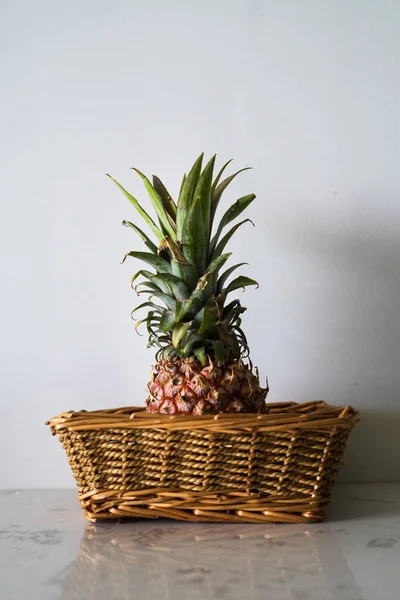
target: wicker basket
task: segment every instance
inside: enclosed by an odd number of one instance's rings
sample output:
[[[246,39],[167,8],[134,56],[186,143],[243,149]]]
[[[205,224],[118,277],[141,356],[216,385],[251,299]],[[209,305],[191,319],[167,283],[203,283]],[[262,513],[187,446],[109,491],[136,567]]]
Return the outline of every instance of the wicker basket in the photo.
[[[146,413],[144,408],[126,408],[88,412],[84,411],[64,413],[48,422],[54,435],[58,434],[65,450],[79,489],[79,499],[88,519],[153,518],[162,517],[190,521],[219,522],[273,522],[302,523],[322,520],[329,501],[334,478],[341,464],[345,444],[352,427],[359,421],[359,413],[350,407],[335,407],[320,401],[303,404],[288,403],[270,404],[266,415],[245,414],[206,416],[172,416]]]

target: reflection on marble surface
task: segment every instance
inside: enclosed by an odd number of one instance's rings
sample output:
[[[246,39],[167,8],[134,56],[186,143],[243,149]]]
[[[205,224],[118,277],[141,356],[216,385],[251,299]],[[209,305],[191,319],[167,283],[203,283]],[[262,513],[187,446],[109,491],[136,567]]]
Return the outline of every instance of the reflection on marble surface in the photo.
[[[0,560],[2,564],[1,600],[14,600],[22,598],[70,600],[74,599],[203,600],[214,599],[269,600],[391,600],[397,597],[400,550],[400,484],[338,486],[335,491],[330,520],[322,524],[300,525],[208,524],[183,523],[164,520],[121,523],[88,524],[84,520],[73,491],[14,492],[0,495]]]
[[[333,536],[328,542],[316,532],[301,526],[273,528],[269,526],[172,524],[166,523],[152,524],[139,530],[132,524],[116,528],[109,525],[86,527],[78,557],[55,581],[60,584],[63,599],[77,598],[81,593],[83,598],[127,598],[134,589],[140,598],[160,599],[181,597],[189,599],[240,598],[251,600],[274,598],[278,600],[337,598],[339,590],[346,600],[361,599],[361,593]]]

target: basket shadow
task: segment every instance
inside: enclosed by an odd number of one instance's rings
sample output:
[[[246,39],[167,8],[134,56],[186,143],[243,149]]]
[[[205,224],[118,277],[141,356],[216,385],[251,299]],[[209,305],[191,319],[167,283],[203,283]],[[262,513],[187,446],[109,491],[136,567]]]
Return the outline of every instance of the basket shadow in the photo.
[[[284,243],[292,254],[299,257],[299,264],[310,271],[306,273],[313,291],[308,300],[309,311],[305,313],[305,328],[308,338],[300,341],[308,351],[305,367],[309,397],[321,396],[331,404],[351,405],[360,411],[361,421],[350,436],[345,457],[345,467],[339,477],[339,481],[400,481],[400,416],[399,391],[400,319],[398,314],[400,303],[400,238],[397,222],[393,216],[384,214],[386,200],[367,197],[359,200],[360,211],[336,228],[328,225],[326,219],[317,221],[309,213],[306,219],[296,221],[294,229],[285,235]],[[316,268],[318,272],[318,285],[314,285]]]
[[[334,489],[332,495],[331,503],[328,510],[327,519],[328,523],[344,523],[347,521],[358,522],[362,521],[372,523],[376,520],[389,518],[398,517],[400,508],[400,490],[399,485],[395,483],[377,484],[339,484]]]
[[[400,480],[400,471],[398,467],[400,463],[400,412],[388,409],[366,409],[361,410],[361,420],[348,439],[344,456],[344,467],[338,478],[338,482],[387,482]]]

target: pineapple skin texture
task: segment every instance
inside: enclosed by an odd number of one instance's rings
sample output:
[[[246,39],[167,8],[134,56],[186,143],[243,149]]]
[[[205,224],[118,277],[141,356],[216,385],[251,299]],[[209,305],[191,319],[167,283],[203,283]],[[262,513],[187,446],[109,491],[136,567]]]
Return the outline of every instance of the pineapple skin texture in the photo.
[[[265,399],[269,388],[262,388],[257,375],[240,359],[236,360],[225,365],[214,363],[209,358],[209,364],[203,367],[199,361],[193,357],[187,358],[176,358],[170,361],[161,359],[152,369],[151,380],[148,385],[147,412],[175,415],[199,415],[225,413],[256,413],[261,414],[266,412],[266,404]]]

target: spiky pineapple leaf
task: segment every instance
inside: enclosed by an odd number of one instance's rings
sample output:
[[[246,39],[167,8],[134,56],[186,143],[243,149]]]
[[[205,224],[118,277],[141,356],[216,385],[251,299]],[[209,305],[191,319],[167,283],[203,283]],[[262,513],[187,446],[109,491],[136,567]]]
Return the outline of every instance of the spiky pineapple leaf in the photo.
[[[154,311],[161,313],[166,310],[150,301],[147,301],[142,303],[136,307],[131,311],[131,316],[134,321],[135,319],[132,315],[137,311],[143,308],[148,307],[152,307]]]
[[[223,193],[228,186],[237,175],[244,171],[251,169],[253,167],[245,167],[236,172],[225,179],[220,183],[219,183],[214,191],[211,201],[211,224],[213,220],[221,198]]]
[[[241,214],[249,205],[256,197],[256,195],[252,193],[239,198],[234,204],[230,206],[221,219],[219,227],[221,227],[221,229]]]
[[[167,310],[164,310],[161,316],[160,325],[160,330],[164,333],[166,333],[170,331],[175,324],[176,323],[175,318],[175,313],[171,311]]]
[[[184,265],[172,259],[171,266],[172,274],[176,276],[185,282],[185,283],[191,291],[195,288],[198,278],[197,270],[195,265]]]
[[[120,184],[110,175],[108,174],[106,175],[112,180],[128,199],[140,215],[148,225],[155,235],[160,241],[165,237],[161,229],[159,229],[152,219],[148,214],[141,206],[137,200]]]
[[[225,320],[227,316],[234,308],[239,307],[241,306],[240,301],[237,299],[235,299],[228,304],[224,306],[223,312],[223,316]]]
[[[154,314],[153,312],[149,312],[148,318],[146,325],[149,337],[149,339],[157,338],[157,334],[156,330],[155,332],[153,327],[157,327],[158,330],[159,328],[159,324],[161,319],[160,317],[154,318]]]
[[[200,196],[196,196],[186,214],[186,218],[183,224],[180,241],[182,242],[182,250],[186,258],[190,263],[194,264],[197,270],[198,274],[204,272],[205,264],[205,255],[208,245],[208,239],[204,231],[202,219],[202,209]]]
[[[146,279],[150,279],[155,274],[149,271],[141,269],[142,270],[137,271],[131,278],[131,280],[130,284],[133,289],[133,284],[139,276],[142,276],[146,278]]]
[[[177,228],[177,239],[182,242],[182,232],[183,226],[192,203],[194,193],[200,176],[203,157],[203,152],[196,161],[190,171],[187,177],[184,179],[178,201],[177,208],[176,222]]]
[[[179,192],[178,198],[180,198],[181,194],[182,194],[182,190],[186,180],[186,172],[183,176]]]
[[[174,221],[171,225],[171,219],[168,219],[168,214],[164,206],[161,198],[151,183],[145,175],[140,171],[133,167],[131,168],[140,176],[144,183],[147,192],[156,213],[160,222],[161,227],[173,238],[177,237],[176,236],[176,231]]]
[[[216,308],[211,308],[205,307],[203,310],[202,320],[197,333],[202,334],[210,329],[217,323],[218,319],[218,314]]]
[[[155,175],[153,175],[152,178],[154,188],[160,197],[162,201],[164,208],[169,215],[175,220],[176,216],[176,205],[174,201],[166,188],[160,179]]]
[[[152,285],[152,282],[148,282],[148,289],[142,289],[138,292],[138,296],[144,293],[150,294],[150,297],[154,296],[160,299],[166,306],[170,310],[175,312],[176,308],[176,300],[169,295],[161,291],[156,284]]]
[[[191,314],[196,313],[200,310],[207,300],[209,293],[208,289],[213,276],[217,274],[219,270],[231,255],[230,252],[220,256],[210,263],[205,274],[198,280],[195,288],[188,299],[178,304],[176,318],[179,322],[184,316],[190,312]]]
[[[188,288],[184,282],[179,278],[171,274],[164,273],[160,273],[156,276],[152,275],[151,280],[155,281],[157,284],[157,280],[166,283],[170,288],[176,299],[181,300],[187,300],[190,296],[190,292]]]
[[[155,317],[153,313],[150,311],[147,316],[147,317],[140,320],[135,324],[135,329],[138,334],[141,335],[138,330],[141,324],[146,323],[148,327],[150,323],[159,323],[160,321],[160,317]]]
[[[239,358],[240,356],[240,347],[237,339],[234,332],[231,332],[229,336],[229,342],[233,358]]]
[[[188,314],[193,315],[197,313],[201,308],[207,300],[207,296],[205,292],[196,288],[192,293],[189,299],[177,303],[176,314],[176,322],[180,321]]]
[[[229,349],[225,347],[225,346],[221,340],[210,340],[211,344],[212,344],[215,356],[215,360],[218,362],[225,363],[229,356]]]
[[[152,252],[157,255],[157,247],[143,231],[133,223],[129,221],[124,220],[123,222],[122,220],[122,225],[132,228],[141,238],[145,244],[150,250]]]
[[[182,249],[187,259],[196,265],[199,274],[203,273],[207,263],[208,247],[210,232],[210,210],[212,178],[215,159],[214,155],[209,161],[199,177],[194,193],[192,202],[183,222],[181,238],[182,244]],[[190,173],[185,184],[186,185],[189,180]]]
[[[223,321],[222,321],[225,325],[227,329],[232,329],[233,326],[240,326],[241,322],[240,315],[245,312],[246,308],[241,306],[239,302],[237,302],[237,305],[232,307],[229,311],[224,310]]]
[[[200,346],[196,348],[193,348],[193,352],[196,357],[204,368],[205,364],[206,365],[207,360],[206,356],[206,352],[204,346]]]
[[[247,222],[254,224],[250,219],[246,219],[234,225],[223,237],[218,243],[213,251],[212,257],[218,257],[222,252],[229,241],[238,228],[242,225]]]
[[[205,275],[211,274],[212,275],[217,275],[220,268],[224,265],[231,255],[233,253],[226,253],[218,256],[211,261],[208,266]]]
[[[156,284],[161,291],[173,297],[173,293],[171,287],[169,283],[165,281],[164,277],[173,277],[169,274],[157,273],[159,274],[152,275],[149,281],[145,282],[143,282],[143,285],[149,285],[149,283]],[[140,285],[142,284],[137,284]]]
[[[241,288],[245,288],[247,286],[254,285],[258,287],[259,287],[259,283],[254,280],[250,278],[244,276],[240,276],[236,278],[222,291],[222,295],[226,296],[231,292]]]
[[[185,335],[180,344],[181,350],[181,355],[184,357],[189,356],[193,349],[194,345],[198,342],[203,340],[202,336],[196,334],[189,330]]]
[[[138,289],[142,286],[148,286],[146,287],[150,289],[148,290],[159,291],[164,291],[164,293],[168,293],[169,296],[171,292],[165,292],[160,286],[158,281],[157,283],[154,281],[146,280],[140,282],[135,285],[134,289],[137,293],[139,295],[144,290]],[[156,277],[156,275],[153,276]]]
[[[187,266],[192,266],[192,263],[188,262],[176,241],[168,236],[166,236],[163,241],[160,245],[158,252],[159,253],[166,247],[168,248],[171,254],[174,261]]]
[[[242,345],[246,345],[247,347],[247,340],[246,336],[243,331],[239,326],[235,326],[233,329],[235,332],[235,334],[239,340]]]
[[[181,301],[177,301],[175,315],[175,320],[176,322],[180,322],[184,317],[187,313],[189,309],[188,307],[191,300],[189,299],[190,300]]]
[[[213,182],[211,190],[211,195],[213,196],[214,193],[224,172],[227,167],[233,160],[233,158],[232,158],[225,163],[218,173]]]
[[[232,266],[225,271],[219,278],[217,282],[217,291],[218,295],[221,292],[226,281],[229,277],[234,271],[235,270],[241,266],[248,264],[249,263],[244,262],[242,263],[238,263]]]
[[[249,194],[238,199],[234,204],[230,206],[221,219],[216,233],[211,241],[210,245],[210,249],[211,255],[214,251],[217,243],[223,228],[241,214],[249,205],[256,197],[255,194]]]
[[[175,349],[172,345],[163,349],[162,353],[162,357],[165,359],[169,358],[168,357],[172,358],[172,355],[175,355]],[[156,359],[159,360],[160,356],[161,355],[156,355]]]
[[[172,333],[172,343],[176,349],[179,345],[179,343],[190,328],[192,323],[188,322],[190,323],[177,323],[174,327]]]
[[[172,218],[168,212],[166,212],[166,216],[169,223],[173,232],[174,232],[174,239],[176,239],[176,223],[174,219],[175,218]],[[165,235],[169,234],[167,233],[169,232],[164,229],[166,228],[161,228],[164,230]]]
[[[216,156],[214,155],[208,162],[200,176],[194,195],[195,199],[200,196],[200,200],[202,215],[202,220],[204,233],[208,241],[210,234],[210,221],[211,199],[211,191],[213,172]]]
[[[128,256],[141,260],[151,265],[157,272],[162,273],[171,273],[171,266],[169,262],[160,256],[145,252],[131,251],[125,255],[122,261],[123,263]]]

